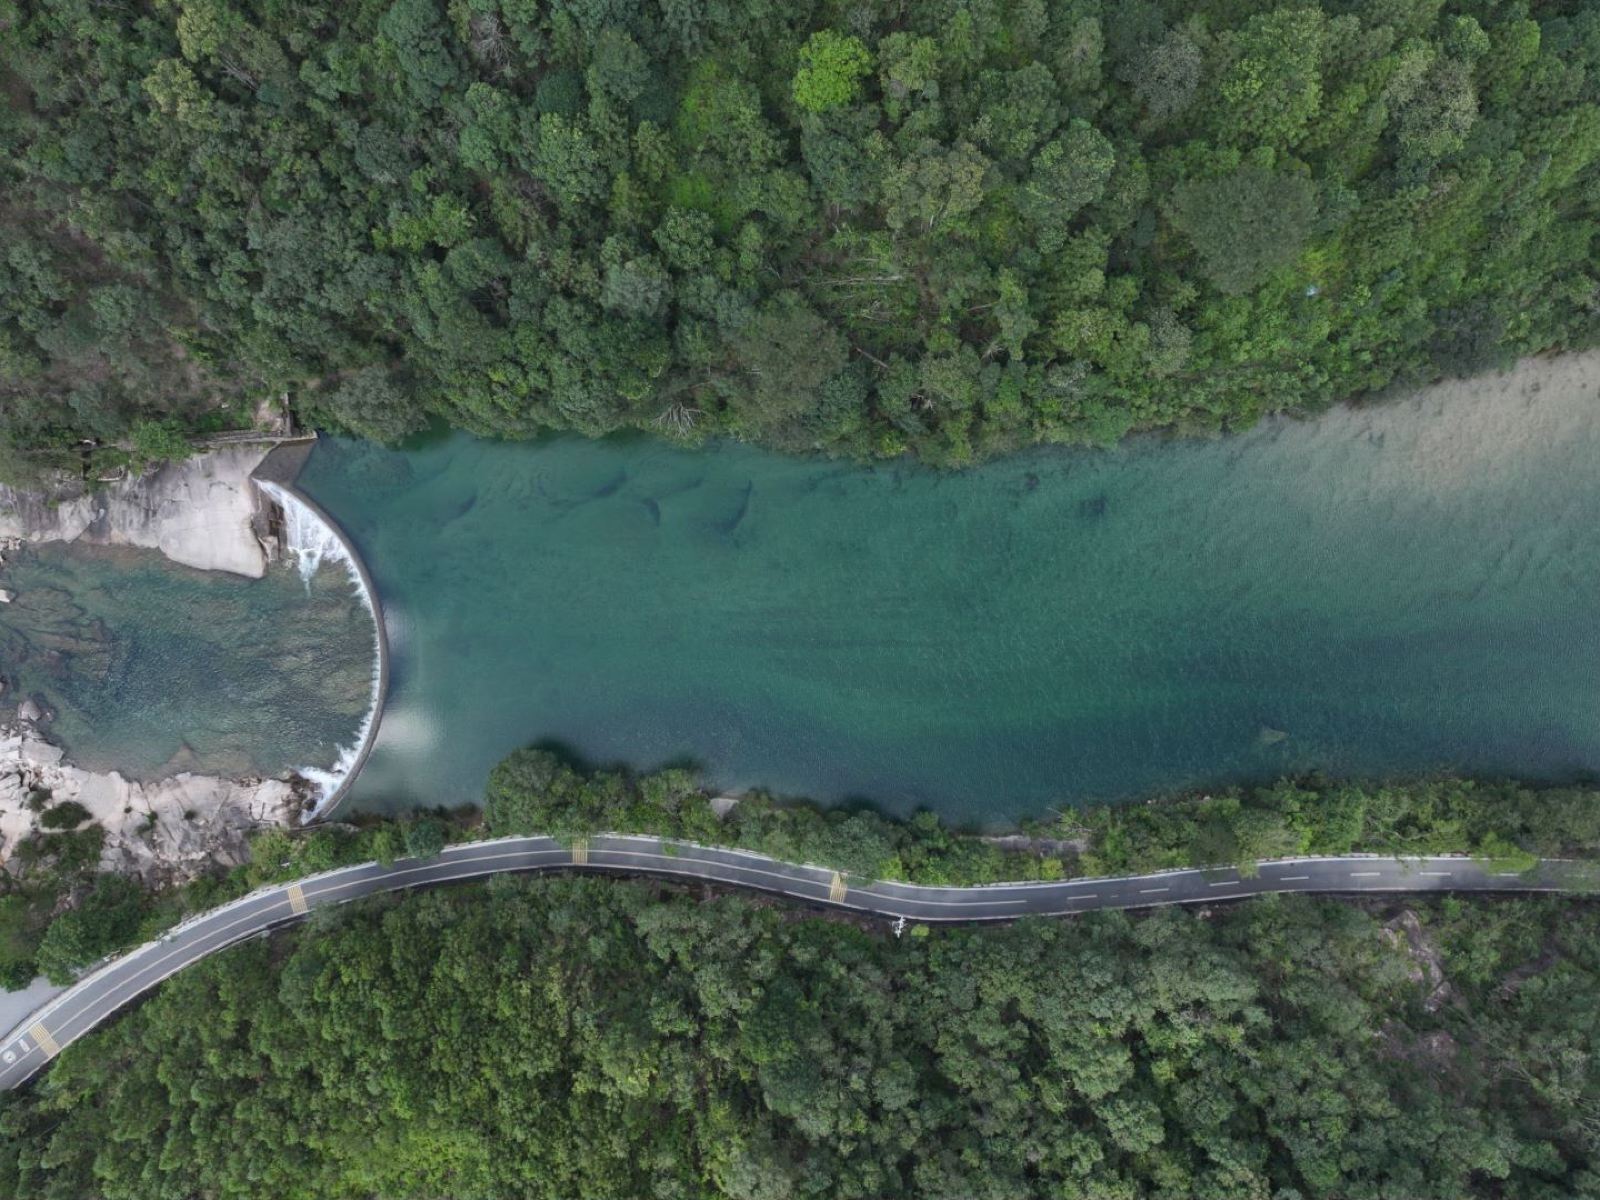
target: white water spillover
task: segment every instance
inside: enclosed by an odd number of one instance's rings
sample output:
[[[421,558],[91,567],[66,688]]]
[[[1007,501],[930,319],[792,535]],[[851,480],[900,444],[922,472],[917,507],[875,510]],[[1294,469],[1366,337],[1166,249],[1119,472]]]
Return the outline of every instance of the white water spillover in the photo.
[[[296,772],[316,785],[320,793],[312,816],[322,816],[353,770],[373,731],[381,696],[381,648],[376,604],[350,550],[340,535],[312,508],[291,491],[274,482],[257,479],[256,484],[283,512],[284,549],[295,558],[301,578],[308,584],[326,560],[343,564],[355,591],[360,595],[374,621],[374,649],[371,703],[353,742],[341,747],[333,768],[299,767]]]

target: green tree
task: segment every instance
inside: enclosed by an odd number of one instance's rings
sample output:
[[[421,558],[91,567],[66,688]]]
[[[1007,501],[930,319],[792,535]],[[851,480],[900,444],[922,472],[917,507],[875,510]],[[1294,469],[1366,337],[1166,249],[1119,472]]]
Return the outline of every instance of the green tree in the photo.
[[[818,405],[822,385],[845,365],[847,350],[843,339],[826,321],[791,293],[766,307],[740,334],[735,344],[741,364],[754,384],[750,411],[757,428],[775,426],[807,414]]]
[[[458,82],[459,74],[446,49],[448,43],[439,20],[439,7],[431,0],[396,0],[378,21],[378,31],[400,65],[402,77],[417,102],[427,106],[438,102],[443,91]]]
[[[1396,120],[1398,144],[1405,157],[1424,163],[1431,163],[1461,148],[1478,115],[1478,101],[1474,86],[1472,68],[1461,60],[1445,57],[1436,62],[1397,106]]]
[[[194,452],[189,443],[181,422],[173,418],[140,420],[131,427],[130,436],[134,451],[142,459],[149,461],[182,461]]]
[[[1041,251],[1052,252],[1064,245],[1073,219],[1085,206],[1101,198],[1116,164],[1115,148],[1099,131],[1083,120],[1074,119],[1062,136],[1047,143],[1033,159],[1028,181],[1018,197],[1018,206],[1033,225]]]
[[[423,429],[427,423],[426,411],[417,405],[413,396],[400,385],[394,373],[384,366],[361,368],[342,380],[325,396],[314,401],[314,411],[324,420],[344,429],[378,441],[392,444]]]
[[[80,969],[105,956],[128,946],[138,934],[143,914],[143,897],[138,883],[123,876],[101,875],[95,879],[91,889],[74,907],[62,913],[51,922],[39,944],[36,959],[38,969],[54,983],[69,984]]]
[[[1165,122],[1187,111],[1194,100],[1203,73],[1203,55],[1195,40],[1183,29],[1172,29],[1145,48],[1130,71],[1128,81],[1152,122]]]
[[[446,844],[446,830],[438,820],[428,817],[423,817],[406,824],[404,838],[406,851],[410,856],[421,859],[429,859],[438,855]]]
[[[1322,61],[1327,38],[1327,18],[1319,8],[1282,8],[1251,17],[1238,32],[1229,31],[1220,36],[1230,62],[1220,81],[1220,98],[1225,102],[1212,108],[1212,122],[1223,140],[1242,147],[1258,144],[1293,147],[1307,134],[1322,104]]]
[[[820,29],[811,35],[799,52],[800,66],[793,77],[792,90],[796,105],[809,112],[821,113],[853,102],[860,93],[860,80],[872,72],[872,58],[865,44],[858,37]]]
[[[947,150],[926,141],[893,169],[884,182],[885,220],[892,229],[924,234],[958,227],[983,204],[990,163],[974,145],[963,142]]]
[[[1224,293],[1237,294],[1259,285],[1273,272],[1296,259],[1316,220],[1316,189],[1304,178],[1248,165],[1219,178],[1188,181],[1174,190],[1171,208],[1172,222],[1192,243],[1206,277]]]

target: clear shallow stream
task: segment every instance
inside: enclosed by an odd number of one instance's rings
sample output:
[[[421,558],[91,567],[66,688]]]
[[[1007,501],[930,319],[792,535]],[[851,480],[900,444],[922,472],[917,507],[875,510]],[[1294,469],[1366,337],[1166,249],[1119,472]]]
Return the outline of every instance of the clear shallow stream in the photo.
[[[7,558],[0,585],[16,593],[13,603],[0,605],[0,671],[10,686],[0,705],[13,706],[25,695],[41,699],[56,714],[47,731],[76,765],[94,770],[118,770],[127,778],[152,779],[183,771],[228,775],[275,775],[294,767],[330,768],[357,735],[370,704],[373,649],[372,619],[340,564],[329,563],[305,582],[292,566],[279,566],[259,580],[177,566],[155,551],[44,543]]]
[[[832,802],[862,796],[894,810],[926,805],[954,818],[1001,822],[1058,805],[1312,770],[1365,775],[1441,769],[1563,778],[1600,768],[1600,416],[1591,386],[1554,388],[1502,381],[1205,442],[1138,441],[1113,452],[1035,452],[960,474],[787,459],[729,443],[683,452],[643,439],[496,444],[459,437],[408,453],[325,440],[299,482],[341,522],[363,552],[387,609],[394,675],[378,744],[348,803],[367,808],[475,801],[495,760],[525,742],[554,741],[595,764],[694,763],[723,788],[758,786]]]

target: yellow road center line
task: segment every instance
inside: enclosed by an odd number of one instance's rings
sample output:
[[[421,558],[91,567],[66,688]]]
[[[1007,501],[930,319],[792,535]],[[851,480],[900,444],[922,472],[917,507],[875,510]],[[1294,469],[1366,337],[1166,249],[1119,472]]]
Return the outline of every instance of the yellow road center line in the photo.
[[[831,878],[829,898],[833,902],[838,903],[843,901],[848,890],[846,883],[839,872],[834,871]]]
[[[571,851],[573,864],[581,866],[588,864],[588,854],[589,848],[587,839],[577,839],[573,843]]]
[[[308,912],[308,904],[305,894],[301,885],[297,883],[292,883],[285,889],[286,895],[292,912],[298,915],[302,915]]]
[[[39,1047],[48,1056],[52,1057],[60,1053],[60,1047],[47,1029],[40,1022],[36,1022],[30,1027],[29,1032]]]

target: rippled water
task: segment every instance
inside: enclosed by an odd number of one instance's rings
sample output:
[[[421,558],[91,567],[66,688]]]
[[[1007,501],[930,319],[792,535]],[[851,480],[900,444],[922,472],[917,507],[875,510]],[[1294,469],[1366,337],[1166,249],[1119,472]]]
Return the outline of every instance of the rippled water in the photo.
[[[49,544],[30,548],[5,566],[0,584],[16,593],[13,603],[0,606],[0,672],[14,688],[0,703],[14,704],[20,695],[36,695],[57,713],[49,732],[77,765],[145,780],[183,770],[232,775],[275,774],[293,767],[330,767],[358,731],[370,703],[373,625],[341,566],[326,566],[306,584],[292,567],[278,567],[259,580],[177,566],[155,551]]]
[[[461,437],[406,454],[337,441],[318,448],[301,480],[360,544],[389,610],[395,677],[378,747],[352,794],[361,807],[475,800],[494,760],[527,741],[554,740],[592,761],[644,767],[690,760],[728,789],[756,785],[830,801],[859,796],[899,809],[925,804],[957,817],[1003,820],[1061,804],[1309,770],[1367,774],[1437,769],[1561,777],[1600,766],[1600,431],[1591,388],[1577,375],[1537,392],[1525,377],[1366,411],[1350,409],[1211,442],[1140,441],[1113,452],[1036,452],[961,474],[792,460],[729,444],[679,452],[646,440],[493,444]]]

